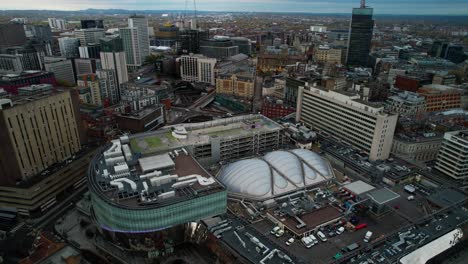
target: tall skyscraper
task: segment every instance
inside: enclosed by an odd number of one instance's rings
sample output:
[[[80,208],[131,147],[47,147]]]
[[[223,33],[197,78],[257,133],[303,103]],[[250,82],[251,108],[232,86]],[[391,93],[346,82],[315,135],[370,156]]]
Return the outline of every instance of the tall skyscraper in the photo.
[[[146,58],[149,54],[149,39],[148,26],[148,22],[147,17],[134,15],[128,18],[128,27],[131,28],[136,28],[137,30],[137,35],[139,51],[139,54],[141,62],[144,62]]]
[[[48,21],[50,28],[60,30],[65,30],[67,27],[67,22],[63,19],[52,18],[48,18]]]
[[[119,86],[117,82],[116,73],[114,70],[97,70],[96,73],[99,79],[100,86],[100,90],[103,103],[104,106],[111,105],[118,103],[120,100],[120,91]]]
[[[102,69],[109,70],[115,70],[116,72],[118,84],[119,85],[128,81],[128,76],[126,56],[123,48],[123,44],[122,40],[119,36],[118,38],[105,38],[100,40],[101,46],[101,50],[100,54],[101,62]]]
[[[347,60],[347,65],[354,66],[367,66],[371,45],[374,24],[373,15],[373,9],[366,7],[364,0],[362,0],[360,8],[353,8],[351,21],[350,28],[350,32],[348,41]]]
[[[123,46],[126,58],[127,65],[131,68],[137,68],[141,66],[143,62],[141,55],[141,50],[139,45],[138,36],[138,30],[135,28],[123,28],[119,29],[120,38],[122,38]]]
[[[58,40],[61,56],[67,58],[73,58],[78,57],[78,53],[79,53],[78,49],[79,45],[79,39],[77,38],[63,37],[65,38],[59,38]]]

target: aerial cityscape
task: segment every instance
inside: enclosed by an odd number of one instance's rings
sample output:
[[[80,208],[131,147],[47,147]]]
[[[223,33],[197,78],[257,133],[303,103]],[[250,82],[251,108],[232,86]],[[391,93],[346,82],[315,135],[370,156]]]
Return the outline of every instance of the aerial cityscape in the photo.
[[[93,0],[16,0],[0,4],[0,264],[232,264],[324,264],[328,263],[385,264],[462,264],[468,261],[468,2],[464,0],[329,0],[242,0],[234,1],[200,0],[147,1]]]

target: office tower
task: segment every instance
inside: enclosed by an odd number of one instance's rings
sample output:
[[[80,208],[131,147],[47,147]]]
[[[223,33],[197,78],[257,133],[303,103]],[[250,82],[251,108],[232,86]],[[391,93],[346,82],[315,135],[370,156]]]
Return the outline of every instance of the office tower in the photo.
[[[364,67],[367,66],[371,45],[374,24],[373,15],[373,9],[365,6],[365,1],[361,1],[361,5],[360,8],[353,8],[351,21],[350,26],[350,30],[348,42],[347,59],[347,65],[354,66],[360,66]]]
[[[231,37],[230,39],[236,47],[237,45],[238,47],[238,52],[247,55],[251,55],[252,45],[250,39],[242,37]]]
[[[72,61],[68,59],[60,57],[44,57],[44,64],[45,70],[54,73],[56,79],[58,83],[64,86],[70,87],[75,85],[75,76]]]
[[[61,56],[67,58],[74,58],[78,57],[78,55],[79,39],[77,38],[63,37],[65,38],[59,38],[58,40]]]
[[[208,58],[201,55],[184,55],[179,58],[180,70],[182,80],[190,82],[200,82],[215,85],[215,77],[214,68],[216,64],[216,59],[212,58]]]
[[[176,46],[177,44],[177,50],[179,54],[188,54],[192,53],[196,54],[200,52],[200,41],[208,39],[208,32],[204,31],[194,30],[181,30],[178,36]]]
[[[200,40],[200,53],[206,56],[211,58],[215,58],[220,60],[239,54],[239,47],[235,45],[232,40],[228,39],[212,39],[208,40]]]
[[[101,65],[100,60],[96,59],[83,59],[79,58],[81,59],[75,59],[74,61],[75,65],[76,75],[88,74],[92,73],[96,73],[96,70],[100,69]]]
[[[98,78],[100,83],[100,87],[101,97],[103,101],[104,106],[113,105],[120,101],[120,91],[119,86],[117,81],[116,72],[115,70],[105,70],[101,69],[96,71],[96,74]]]
[[[81,27],[82,29],[97,28],[104,28],[103,20],[101,19],[98,19],[94,20],[81,20]]]
[[[369,160],[384,160],[388,158],[390,154],[394,132],[396,125],[398,115],[385,112],[383,105],[368,102],[361,100],[359,95],[347,92],[331,91],[316,87],[309,87],[307,83],[306,86],[299,87],[296,118],[298,122],[302,122],[309,127],[326,132],[366,152],[369,156]]]
[[[80,150],[80,145],[75,115],[71,101],[70,90],[52,91],[52,86],[44,84],[42,85],[19,88],[19,96],[12,99],[3,100],[0,109],[0,126],[4,129],[0,131],[0,171],[0,185],[14,186],[17,182],[30,180],[53,164],[64,161]]]
[[[82,29],[73,31],[76,39],[77,37],[80,41],[80,46],[87,46],[91,43],[99,43],[99,40],[105,36],[105,34],[104,29],[98,28],[89,28],[85,29]]]
[[[79,49],[79,54],[80,58],[90,58],[99,59],[100,57],[100,51],[101,47],[99,42],[97,43],[88,43],[88,45],[86,46],[80,46]]]
[[[27,39],[26,36],[24,28],[22,24],[11,23],[9,24],[0,24],[0,48],[4,48],[14,46],[18,46],[23,45],[25,44]]]
[[[26,37],[30,38],[34,38],[41,42],[53,43],[52,42],[52,34],[51,29],[49,26],[43,25],[37,25],[27,24],[29,25],[24,25],[25,33],[26,33]]]
[[[83,102],[86,103],[96,105],[102,105],[103,103],[103,99],[101,95],[101,89],[99,79],[97,75],[95,74],[84,74],[82,75],[78,75],[77,78],[77,86],[80,87],[84,87],[89,89],[90,95],[89,101],[88,101]]]
[[[138,35],[138,28],[119,28],[119,34],[122,39],[123,46],[125,53],[127,66],[134,69],[142,66],[143,62],[145,62],[141,60],[141,50],[139,46]]]
[[[66,30],[67,26],[67,22],[63,19],[52,18],[48,18],[48,22],[51,29],[62,30]]]
[[[74,155],[81,149],[80,143],[77,112],[69,90],[61,89],[52,90],[52,86],[45,84],[20,88],[19,95],[2,101],[0,105],[0,143],[2,147],[0,151],[0,207],[15,207],[20,215],[38,217],[56,202],[56,197],[64,194],[68,195],[71,190],[80,188],[85,182],[83,176],[86,172],[92,153],[86,153],[80,157],[76,157],[77,161],[71,166],[65,166],[61,168],[58,164],[75,157]]]
[[[445,132],[441,147],[438,154],[435,169],[440,172],[458,182],[460,187],[464,189],[468,189],[468,130],[459,131]]]
[[[148,25],[148,21],[146,17],[142,16],[132,15],[128,20],[128,27],[131,28],[136,28],[137,30],[137,36],[139,52],[140,60],[143,64],[147,56],[149,56],[149,40]]]
[[[156,32],[155,33],[155,37],[151,44],[153,46],[157,46],[172,47],[176,44],[179,31],[179,28],[176,27],[171,24],[165,24],[164,26],[160,27],[158,31]]]
[[[118,84],[119,85],[123,83],[128,82],[128,73],[127,68],[126,55],[123,48],[123,44],[122,40],[119,36],[118,38],[107,38],[101,39],[101,53],[100,51],[101,65],[102,69],[111,70],[115,70],[116,72]]]

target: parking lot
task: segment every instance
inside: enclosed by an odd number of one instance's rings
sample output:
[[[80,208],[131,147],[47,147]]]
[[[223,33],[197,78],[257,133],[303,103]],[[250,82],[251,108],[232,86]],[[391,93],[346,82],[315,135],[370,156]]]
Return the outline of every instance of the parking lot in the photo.
[[[363,229],[351,232],[345,231],[343,234],[332,237],[328,237],[327,232],[324,232],[328,238],[326,242],[319,241],[319,243],[310,248],[306,248],[300,240],[295,238],[295,242],[289,246],[286,245],[286,241],[292,236],[287,232],[282,236],[278,238],[269,232],[276,226],[269,221],[265,220],[252,224],[252,227],[265,236],[270,238],[271,241],[279,246],[284,248],[285,252],[290,255],[301,256],[301,259],[305,261],[305,263],[328,263],[333,260],[334,255],[341,252],[341,249],[353,243],[358,243],[361,247],[365,247],[366,244],[363,240],[367,231],[372,231],[373,233],[371,241],[380,237],[387,235],[400,228],[408,224],[408,222],[397,214],[393,212],[390,212],[379,218],[367,217],[369,216],[360,217],[360,223],[366,223],[367,227]]]

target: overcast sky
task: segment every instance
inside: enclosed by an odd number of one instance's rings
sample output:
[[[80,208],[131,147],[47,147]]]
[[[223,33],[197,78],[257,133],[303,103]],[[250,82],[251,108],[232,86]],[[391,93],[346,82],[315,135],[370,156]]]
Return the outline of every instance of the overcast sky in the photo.
[[[321,13],[350,13],[352,7],[358,7],[361,0],[332,0],[328,1],[322,0],[196,0],[197,10],[210,11],[251,11],[274,12],[298,12]],[[193,0],[78,0],[1,0],[0,9],[40,9],[63,10],[79,10],[91,8],[100,9],[112,8],[138,10],[185,10],[186,2],[188,2],[188,10],[193,9]],[[368,0],[367,4],[374,8],[374,13],[379,14],[426,14],[449,15],[468,15],[468,0]]]

